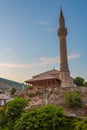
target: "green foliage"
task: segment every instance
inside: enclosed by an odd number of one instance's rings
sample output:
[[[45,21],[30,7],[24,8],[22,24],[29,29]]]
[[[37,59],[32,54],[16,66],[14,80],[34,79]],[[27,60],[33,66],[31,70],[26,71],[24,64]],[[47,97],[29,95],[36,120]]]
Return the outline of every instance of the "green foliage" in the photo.
[[[43,107],[32,110],[29,111],[23,114],[22,114],[21,118],[17,120],[15,125],[14,130],[16,129],[19,130],[62,130],[66,124],[67,120],[66,116],[65,118],[64,115],[64,111],[62,107],[58,107],[53,105],[46,105],[48,106],[43,106]]]
[[[74,125],[74,129],[77,130],[87,130],[87,116],[86,118],[78,120],[75,120],[73,124]]]
[[[84,86],[87,86],[87,82],[84,82]]]
[[[7,118],[13,120],[15,120],[15,118],[19,117],[21,113],[21,111],[22,113],[24,108],[27,104],[27,100],[23,98],[15,98],[15,99],[9,102],[7,106],[6,113]]]
[[[7,122],[7,120],[5,114],[5,108],[3,107],[1,108],[0,109],[0,126],[4,126]]]
[[[16,121],[18,117],[19,118],[21,114],[24,110],[24,108],[27,104],[27,100],[23,98],[15,98],[15,99],[11,101],[7,104],[6,113],[6,117],[8,120],[7,125],[9,129],[9,130],[13,130],[13,125],[14,127],[15,119]]]
[[[69,92],[65,94],[65,103],[66,103],[68,107],[74,108],[78,108],[82,107],[82,102],[81,93],[80,93],[76,91],[72,92]]]
[[[26,86],[26,90],[32,90],[33,88],[33,86],[29,85],[31,86],[27,85],[29,86]]]
[[[12,88],[11,91],[11,95],[14,95],[16,91],[16,88]]]
[[[83,86],[84,82],[84,79],[81,77],[77,77],[74,79],[74,83],[78,86]]]
[[[64,111],[62,107],[58,107],[54,105],[49,105],[45,106],[42,106],[44,107],[32,109],[26,112],[24,110],[24,113],[22,108],[22,110],[19,117],[17,114],[17,117],[13,119],[11,118],[13,120],[9,120],[9,117],[7,118],[6,119],[5,112],[6,107],[4,107],[0,108],[0,130],[87,130],[87,118],[76,118],[68,117],[64,116]],[[23,105],[21,106],[26,106],[24,105]],[[15,103],[17,103],[16,101]],[[8,124],[7,122],[8,120]],[[19,110],[19,107],[18,108]],[[14,112],[14,109],[13,110]]]
[[[5,126],[1,127],[0,125],[0,130],[9,130],[8,127]]]
[[[0,89],[0,94],[4,92],[3,89]]]

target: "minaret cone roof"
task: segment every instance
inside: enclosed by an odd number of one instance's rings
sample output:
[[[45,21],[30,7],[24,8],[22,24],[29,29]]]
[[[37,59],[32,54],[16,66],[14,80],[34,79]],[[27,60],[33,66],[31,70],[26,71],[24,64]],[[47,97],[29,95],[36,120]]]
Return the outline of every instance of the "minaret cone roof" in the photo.
[[[65,28],[65,21],[62,9],[61,7],[60,11],[59,24],[60,29],[61,28]]]
[[[60,12],[60,18],[61,18],[65,19],[64,18],[63,12],[61,7]]]

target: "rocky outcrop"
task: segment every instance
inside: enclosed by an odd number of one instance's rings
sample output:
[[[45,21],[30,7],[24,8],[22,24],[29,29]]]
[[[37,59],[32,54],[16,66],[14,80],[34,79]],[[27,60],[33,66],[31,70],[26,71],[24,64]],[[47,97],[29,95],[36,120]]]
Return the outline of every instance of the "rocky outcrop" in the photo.
[[[59,106],[63,106],[65,110],[67,115],[70,115],[70,113],[74,113],[78,116],[86,116],[87,114],[87,107],[86,109],[87,101],[87,87],[68,87],[66,88],[60,88],[50,89],[47,94],[49,96],[46,96],[46,91],[40,90],[27,90],[19,92],[18,92],[14,95],[17,97],[24,97],[29,100],[29,105],[25,108],[28,109],[29,109],[33,107],[38,107],[42,106],[46,104],[46,101],[47,99],[49,104],[54,104]],[[72,91],[77,91],[81,93],[82,95],[83,108],[77,109],[79,110],[75,110],[68,108],[65,104],[64,97],[65,93],[70,92]]]

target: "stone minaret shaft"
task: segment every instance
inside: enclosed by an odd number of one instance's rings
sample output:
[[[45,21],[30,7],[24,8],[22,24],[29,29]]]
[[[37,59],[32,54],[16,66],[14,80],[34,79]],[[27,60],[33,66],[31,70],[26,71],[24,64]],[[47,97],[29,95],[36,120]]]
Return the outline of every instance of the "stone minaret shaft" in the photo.
[[[69,87],[73,85],[73,82],[70,76],[70,72],[68,66],[67,51],[67,46],[66,42],[67,30],[65,27],[65,20],[63,15],[62,8],[60,12],[59,22],[59,26],[58,33],[60,45],[60,75],[61,83],[61,87]]]
[[[67,47],[66,43],[67,29],[65,27],[65,21],[62,10],[60,12],[59,25],[58,34],[60,42],[60,71],[69,71],[68,65],[67,54]]]

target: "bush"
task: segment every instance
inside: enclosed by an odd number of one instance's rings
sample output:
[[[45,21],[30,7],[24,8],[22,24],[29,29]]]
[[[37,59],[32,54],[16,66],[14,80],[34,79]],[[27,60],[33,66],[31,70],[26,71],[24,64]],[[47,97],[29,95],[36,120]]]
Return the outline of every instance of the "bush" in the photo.
[[[78,108],[82,107],[82,101],[81,94],[79,92],[73,91],[75,92],[69,92],[65,94],[65,103],[66,103],[68,107],[74,108]]]
[[[7,120],[5,114],[5,108],[3,107],[1,108],[0,109],[0,126],[4,126],[7,122]]]
[[[23,114],[22,114],[21,118],[17,120],[15,125],[14,130],[17,130],[15,129],[20,130],[62,130],[62,127],[63,129],[66,124],[67,120],[66,116],[65,118],[64,115],[64,111],[62,107],[58,107],[53,105],[46,105],[48,106],[43,106],[43,107],[32,110],[29,111]]]
[[[85,81],[83,86],[86,86],[87,88],[87,81],[86,83]]]
[[[15,120],[15,117],[16,119],[19,115],[20,117],[21,111],[22,113],[24,108],[27,104],[27,100],[23,98],[15,98],[15,99],[9,102],[7,106],[6,113],[7,118],[13,120]]]
[[[9,130],[8,127],[3,127],[5,126],[1,127],[0,125],[0,130]]]
[[[9,130],[13,130],[13,125],[14,127],[15,119],[16,121],[18,117],[19,118],[21,114],[24,110],[24,108],[27,104],[27,100],[23,98],[15,98],[15,99],[11,101],[7,104],[6,113],[7,121],[8,119],[7,125],[9,129]]]
[[[87,130],[87,116],[86,118],[78,120],[77,120],[73,123],[74,127],[75,130]]]

